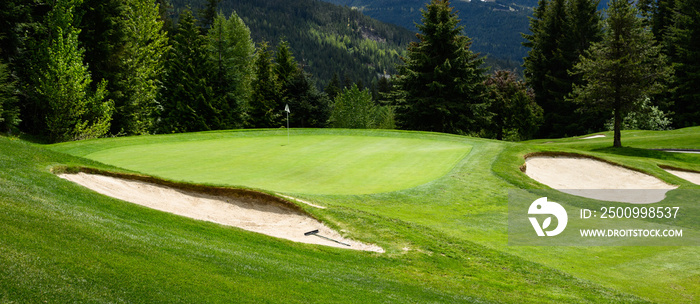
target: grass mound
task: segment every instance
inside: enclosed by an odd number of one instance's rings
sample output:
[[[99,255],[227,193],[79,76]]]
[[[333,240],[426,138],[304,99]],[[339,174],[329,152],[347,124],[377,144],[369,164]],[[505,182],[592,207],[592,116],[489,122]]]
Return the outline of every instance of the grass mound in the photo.
[[[385,137],[327,134],[323,131],[310,131],[296,132],[288,143],[287,136],[274,135],[276,131],[264,131],[253,137],[250,132],[223,132],[224,138],[216,139],[202,139],[192,135],[176,142],[151,143],[150,137],[141,137],[142,142],[120,147],[107,148],[84,155],[88,159],[147,174],[177,180],[201,183],[235,185],[289,193],[326,194],[365,194],[394,191],[421,185],[445,175],[471,150],[470,146],[465,143],[433,140],[419,137]]]

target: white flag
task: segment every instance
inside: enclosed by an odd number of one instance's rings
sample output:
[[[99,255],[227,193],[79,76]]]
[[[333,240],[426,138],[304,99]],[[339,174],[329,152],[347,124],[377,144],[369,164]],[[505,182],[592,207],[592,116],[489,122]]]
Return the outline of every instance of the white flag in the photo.
[[[284,112],[285,110],[287,113],[291,113],[289,107],[287,103],[285,106]]]

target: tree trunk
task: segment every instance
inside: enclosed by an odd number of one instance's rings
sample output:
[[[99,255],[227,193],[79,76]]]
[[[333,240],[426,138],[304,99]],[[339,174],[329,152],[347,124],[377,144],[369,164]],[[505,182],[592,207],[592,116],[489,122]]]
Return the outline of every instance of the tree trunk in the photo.
[[[614,140],[613,147],[617,148],[622,147],[621,142],[621,134],[622,116],[619,107],[615,107],[617,108],[614,111]]]

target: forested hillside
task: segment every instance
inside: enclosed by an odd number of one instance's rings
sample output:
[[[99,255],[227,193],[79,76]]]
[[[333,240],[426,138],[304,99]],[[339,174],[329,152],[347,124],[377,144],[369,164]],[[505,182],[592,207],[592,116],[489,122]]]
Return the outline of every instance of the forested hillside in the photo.
[[[305,70],[313,75],[321,85],[325,85],[336,72],[342,78],[346,77],[353,81],[361,81],[366,85],[376,81],[379,74],[396,74],[396,64],[400,63],[399,56],[405,51],[407,44],[416,39],[413,32],[398,26],[377,21],[357,11],[316,0],[260,0],[256,1],[234,0],[222,0],[217,9],[227,16],[234,11],[242,18],[251,31],[251,35],[255,43],[266,41],[274,48],[282,37],[288,42],[295,56]],[[208,0],[171,0],[173,18],[177,18],[180,12],[188,6],[195,12],[203,10]]]
[[[494,58],[510,61],[508,65],[501,63],[502,68],[518,67],[526,55],[527,49],[522,46],[523,39],[520,33],[528,33],[528,16],[532,15],[532,8],[537,5],[537,1],[531,0],[496,0],[494,1],[451,1],[451,5],[458,11],[461,21],[461,25],[465,27],[465,34],[473,40],[472,50]],[[382,21],[402,26],[412,31],[416,30],[415,23],[419,22],[421,17],[420,10],[430,1],[424,0],[322,0],[324,1],[350,7],[362,12],[367,15]]]

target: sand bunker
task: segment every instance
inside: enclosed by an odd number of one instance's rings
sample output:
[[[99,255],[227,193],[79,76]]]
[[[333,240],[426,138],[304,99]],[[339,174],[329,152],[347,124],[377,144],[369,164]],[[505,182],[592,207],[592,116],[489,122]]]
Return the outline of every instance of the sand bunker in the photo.
[[[700,172],[694,172],[686,171],[671,169],[663,169],[666,171],[676,176],[684,179],[690,182],[695,184],[700,185]]]
[[[158,210],[192,218],[241,228],[247,230],[298,242],[368,251],[383,252],[382,248],[343,238],[340,234],[300,211],[277,203],[264,202],[259,199],[248,197],[216,196],[181,190],[145,182],[92,174],[80,173],[76,174],[60,174],[59,177],[69,180],[105,195]],[[304,233],[319,229],[318,235],[351,245],[345,245],[313,235],[304,236]]]
[[[547,156],[534,156],[526,159],[526,174],[537,181],[557,190],[571,194],[601,200],[634,203],[654,203],[663,200],[667,191],[677,188],[677,186],[670,185],[655,177],[639,172],[588,158],[561,156],[557,157]],[[608,189],[616,189],[614,192]]]
[[[599,134],[598,135],[594,135],[581,138],[582,139],[590,139],[601,138],[605,138],[606,136],[607,135]]]

